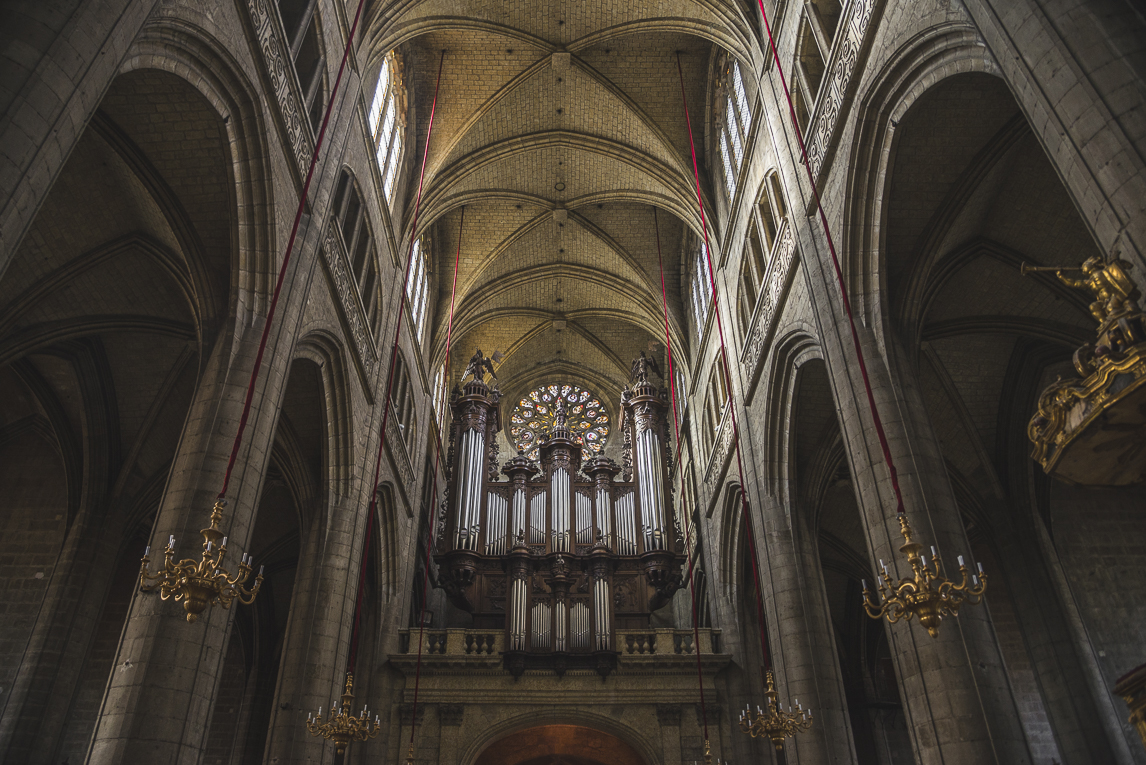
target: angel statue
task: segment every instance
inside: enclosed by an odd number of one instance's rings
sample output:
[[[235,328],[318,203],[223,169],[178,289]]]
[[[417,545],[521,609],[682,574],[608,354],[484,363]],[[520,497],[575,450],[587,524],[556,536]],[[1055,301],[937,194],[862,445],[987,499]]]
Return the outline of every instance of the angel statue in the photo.
[[[1091,313],[1101,324],[1109,318],[1117,317],[1129,311],[1136,311],[1140,293],[1125,271],[1133,267],[1129,262],[1115,258],[1106,263],[1100,256],[1092,256],[1083,263],[1080,269],[1084,274],[1084,278],[1076,279],[1064,275],[1063,270],[1056,271],[1056,276],[1067,286],[1089,290],[1096,299],[1090,306]]]
[[[654,359],[646,356],[645,352],[641,351],[639,357],[633,361],[631,367],[630,380],[633,382],[648,382],[648,378],[650,370],[659,376],[663,377],[658,365]]]
[[[494,371],[491,359],[485,357],[480,349],[476,349],[474,354],[471,358],[462,376],[463,383],[468,375],[472,375],[473,379],[479,382],[484,382],[484,375],[486,370],[497,381],[497,376]],[[500,353],[494,352],[492,360],[499,360]]]

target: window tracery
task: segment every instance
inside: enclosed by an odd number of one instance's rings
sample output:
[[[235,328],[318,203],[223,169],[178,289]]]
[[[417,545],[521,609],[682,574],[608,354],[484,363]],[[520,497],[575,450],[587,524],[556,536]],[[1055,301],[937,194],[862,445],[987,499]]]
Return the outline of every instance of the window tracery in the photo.
[[[406,124],[407,95],[403,79],[403,67],[401,59],[396,51],[391,51],[383,60],[368,116],[368,120],[374,143],[375,156],[383,179],[383,189],[388,202],[393,201],[393,194],[402,157],[403,135]]]
[[[510,435],[516,447],[525,452],[530,459],[537,460],[539,444],[546,439],[554,424],[555,408],[559,400],[564,402],[568,426],[572,439],[582,446],[586,458],[599,454],[603,448],[610,432],[609,416],[599,398],[589,391],[578,386],[569,384],[547,384],[534,389],[517,403],[510,418]]]

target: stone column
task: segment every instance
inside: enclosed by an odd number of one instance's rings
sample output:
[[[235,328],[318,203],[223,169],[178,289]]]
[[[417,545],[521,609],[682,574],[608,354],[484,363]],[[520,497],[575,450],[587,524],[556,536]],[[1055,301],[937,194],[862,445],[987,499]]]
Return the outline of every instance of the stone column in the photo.
[[[161,601],[156,593],[136,593],[132,601],[88,757],[89,763],[199,764],[221,669],[231,611],[211,605],[194,623],[187,623],[181,602]],[[236,334],[232,323],[221,330],[196,390],[157,516],[151,542],[152,551],[161,551],[169,535],[175,535],[177,558],[198,558],[202,554],[200,529],[205,527],[221,481],[238,423],[262,329],[262,318]],[[251,547],[249,539],[274,434],[277,411],[290,367],[291,338],[303,307],[315,261],[302,255],[315,249],[300,242],[287,277],[259,379],[248,426],[231,481],[222,529],[230,536],[227,564],[234,570],[241,555]],[[314,226],[309,244],[313,245],[320,227]],[[161,554],[153,555],[152,570],[156,569]],[[236,603],[231,610],[249,607]]]
[[[851,763],[857,761],[830,615],[824,596],[824,588],[815,537],[807,528],[804,517],[798,512],[788,512],[775,498],[761,498],[761,512],[756,514],[756,525],[764,528],[764,534],[756,533],[758,559],[766,609],[769,614],[769,630],[777,689],[781,701],[790,704],[795,698],[814,713],[815,721],[811,729],[792,738],[785,745],[788,763]],[[754,703],[763,705],[763,689]]]
[[[889,639],[914,750],[922,763],[995,763],[1009,765],[1032,761],[987,607],[966,605],[957,618],[946,618],[934,639],[916,621],[889,626]],[[912,370],[906,363],[896,363],[899,351],[893,340],[888,347],[893,356],[890,370],[869,335],[861,328],[868,370],[917,543],[938,548],[949,574],[956,572],[956,555],[971,557],[971,549],[938,444]],[[870,560],[887,562],[894,580],[911,573],[905,557],[898,549],[903,543],[889,478],[854,362],[842,357],[843,342],[836,343],[829,363],[843,416],[842,427],[869,545]],[[847,325],[838,327],[837,341],[846,339]]]

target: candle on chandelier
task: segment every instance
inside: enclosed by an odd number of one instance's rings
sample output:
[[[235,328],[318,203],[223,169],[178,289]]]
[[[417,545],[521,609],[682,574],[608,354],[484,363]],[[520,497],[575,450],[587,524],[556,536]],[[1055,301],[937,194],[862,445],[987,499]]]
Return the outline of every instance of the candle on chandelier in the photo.
[[[150,553],[150,547],[149,545],[145,547],[145,550],[144,557],[148,557]]]
[[[221,547],[226,547],[229,537],[225,536],[224,537],[222,541]]]
[[[170,535],[169,540],[168,546],[169,546],[173,548],[175,545],[175,537],[174,535]]]
[[[957,556],[957,560],[960,567],[964,567],[964,558],[962,555],[958,555],[960,556]]]
[[[983,573],[983,567],[981,562],[976,563],[979,574],[982,575]]]

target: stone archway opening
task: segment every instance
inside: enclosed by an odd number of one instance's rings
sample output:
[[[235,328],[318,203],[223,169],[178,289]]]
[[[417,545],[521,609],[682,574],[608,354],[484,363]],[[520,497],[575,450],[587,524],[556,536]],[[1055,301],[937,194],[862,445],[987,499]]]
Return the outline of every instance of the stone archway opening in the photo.
[[[490,744],[476,760],[474,765],[646,765],[645,761],[632,746],[611,734],[583,726],[554,724],[534,727],[514,732]]]

